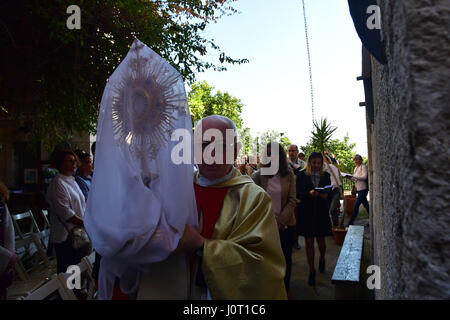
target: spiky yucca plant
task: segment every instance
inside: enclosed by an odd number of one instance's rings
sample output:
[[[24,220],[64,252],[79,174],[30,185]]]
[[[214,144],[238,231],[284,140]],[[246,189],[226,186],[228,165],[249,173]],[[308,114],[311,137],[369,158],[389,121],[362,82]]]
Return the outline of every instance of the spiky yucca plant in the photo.
[[[329,148],[329,143],[334,132],[338,128],[331,125],[327,120],[327,118],[321,118],[319,121],[315,120],[313,122],[314,128],[311,132],[312,136],[312,146],[314,151],[323,152],[324,150]]]

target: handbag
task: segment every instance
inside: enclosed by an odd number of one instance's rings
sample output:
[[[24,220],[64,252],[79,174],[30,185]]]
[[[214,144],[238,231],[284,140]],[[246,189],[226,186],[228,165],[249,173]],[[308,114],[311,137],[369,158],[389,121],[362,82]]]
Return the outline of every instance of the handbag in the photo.
[[[92,243],[84,227],[80,226],[77,226],[69,230],[66,224],[62,221],[58,215],[56,215],[63,225],[68,232],[71,240],[72,247],[77,250],[81,251],[82,255],[85,256],[89,255],[93,250]]]
[[[77,226],[72,229],[69,233],[69,237],[71,238],[72,247],[81,253],[81,256],[87,256],[91,254],[93,250],[92,243],[84,227]]]
[[[75,227],[69,232],[72,242],[72,247],[76,249],[79,249],[92,244],[89,237],[84,227]]]
[[[357,190],[355,185],[353,185],[351,192],[351,193],[354,197],[357,193]]]

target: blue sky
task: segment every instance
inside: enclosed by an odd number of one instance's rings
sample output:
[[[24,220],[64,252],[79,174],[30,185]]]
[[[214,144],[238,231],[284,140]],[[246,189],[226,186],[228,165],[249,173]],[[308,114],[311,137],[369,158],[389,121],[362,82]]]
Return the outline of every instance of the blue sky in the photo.
[[[249,127],[252,134],[271,129],[283,132],[295,143],[299,145],[305,144],[309,138],[312,127],[311,101],[302,4],[302,0],[239,0],[234,6],[242,13],[224,18],[206,28],[205,35],[212,39],[229,55],[235,58],[248,58],[250,63],[242,65],[228,66],[228,71],[224,72],[209,71],[198,74],[198,80],[205,80],[216,89],[240,98],[245,105],[243,112],[244,126]],[[342,139],[348,131],[351,141],[357,144],[356,151],[367,156],[365,110],[357,104],[364,100],[363,83],[355,80],[361,73],[361,43],[354,28],[348,8],[347,0],[305,0],[312,63],[314,91],[315,118],[326,117],[338,128],[333,137]],[[213,61],[218,61],[219,53],[207,57]]]

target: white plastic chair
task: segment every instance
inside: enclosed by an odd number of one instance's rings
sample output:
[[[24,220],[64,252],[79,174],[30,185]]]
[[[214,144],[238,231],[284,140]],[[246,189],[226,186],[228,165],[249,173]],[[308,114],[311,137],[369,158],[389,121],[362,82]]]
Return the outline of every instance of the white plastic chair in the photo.
[[[41,210],[42,215],[44,219],[44,229],[50,229],[50,224],[48,210]]]
[[[86,272],[87,280],[87,298],[88,300],[92,300],[97,290],[96,283],[95,285],[95,280],[93,277],[93,263],[91,263],[91,259],[89,258],[93,255],[91,254],[90,256],[86,256],[82,258],[82,261],[78,265],[80,268],[82,274]]]
[[[31,210],[17,214],[11,214],[11,216],[15,230],[16,237],[15,242],[15,252],[28,254],[35,257],[34,264],[36,266],[40,264],[39,257],[46,267],[50,267],[51,264],[47,257],[46,251],[44,248],[41,240],[40,231]],[[15,268],[19,276],[23,280],[28,280],[29,278],[27,275],[28,272],[34,269],[34,267],[27,270],[19,258]],[[29,231],[23,231],[19,225],[19,221],[24,221],[28,220],[30,227]]]
[[[19,297],[18,300],[47,300],[55,295],[59,295],[63,300],[78,300],[72,290],[68,289],[66,285],[66,280],[69,275],[65,276],[65,274],[61,273],[57,275],[55,273],[52,277],[52,279],[41,286],[27,295],[23,297]]]
[[[15,214],[11,214],[11,215],[16,232],[16,239],[18,235],[19,238],[25,238],[29,236],[33,233],[39,232],[39,228],[31,210],[28,210],[27,212]],[[30,230],[26,232],[23,232],[19,225],[18,221],[22,221],[20,220],[29,220],[30,224]]]
[[[67,281],[71,274],[67,273],[60,273],[58,274],[54,274],[51,279],[29,293],[23,296],[18,298],[18,300],[45,300],[54,296],[57,295],[63,300],[78,300],[72,289],[68,288]],[[93,300],[96,290],[95,281],[92,276],[92,266],[89,255],[81,259],[83,260],[78,265],[82,282],[85,278],[87,281],[86,290],[87,288],[87,300]]]

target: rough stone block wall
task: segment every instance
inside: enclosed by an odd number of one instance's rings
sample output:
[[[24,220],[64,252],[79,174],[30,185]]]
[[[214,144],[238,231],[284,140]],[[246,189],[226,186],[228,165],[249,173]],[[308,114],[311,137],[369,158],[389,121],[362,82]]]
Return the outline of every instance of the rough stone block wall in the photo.
[[[450,174],[450,154],[449,141],[450,127],[450,0],[387,0],[380,2],[388,65],[384,66],[373,60],[372,64],[375,111],[373,158],[374,177],[372,231],[374,263],[381,267],[381,289],[376,292],[376,299],[450,299],[450,192],[449,188]]]

